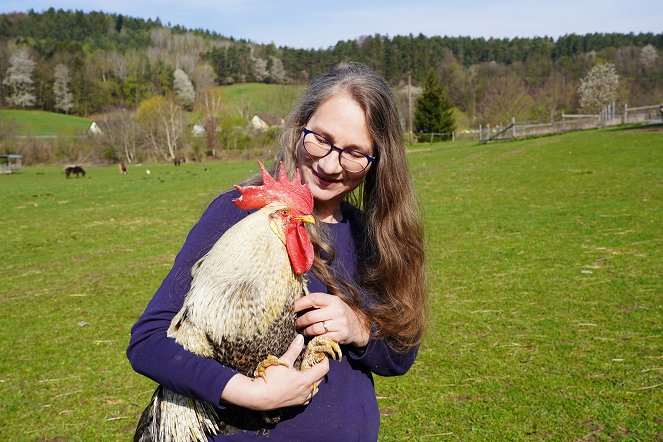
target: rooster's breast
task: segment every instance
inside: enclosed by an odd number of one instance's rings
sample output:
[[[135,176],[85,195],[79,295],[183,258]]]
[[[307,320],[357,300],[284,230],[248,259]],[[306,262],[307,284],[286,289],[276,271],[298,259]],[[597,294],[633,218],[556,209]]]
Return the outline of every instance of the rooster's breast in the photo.
[[[292,272],[285,245],[270,228],[268,215],[261,210],[248,216],[226,232],[192,270],[192,284],[181,310],[187,310],[186,319],[205,336],[213,350],[213,357],[223,363],[250,375],[257,364],[268,354],[279,356],[285,352],[296,333],[295,328],[294,302],[302,293],[302,279]],[[178,341],[186,342],[174,335]]]

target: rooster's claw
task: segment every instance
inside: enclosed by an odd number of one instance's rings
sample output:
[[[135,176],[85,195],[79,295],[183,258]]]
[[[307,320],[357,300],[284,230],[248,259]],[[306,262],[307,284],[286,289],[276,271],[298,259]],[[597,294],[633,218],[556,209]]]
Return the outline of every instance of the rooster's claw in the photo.
[[[254,378],[261,377],[266,383],[266,369],[271,366],[282,366],[289,367],[290,365],[286,362],[272,355],[268,355],[264,360],[259,363],[254,372]]]

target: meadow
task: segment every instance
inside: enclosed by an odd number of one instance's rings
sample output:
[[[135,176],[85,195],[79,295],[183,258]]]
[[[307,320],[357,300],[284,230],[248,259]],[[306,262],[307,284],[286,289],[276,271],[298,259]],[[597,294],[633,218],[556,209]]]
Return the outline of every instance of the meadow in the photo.
[[[73,135],[84,134],[90,127],[92,120],[87,118],[71,115],[67,115],[59,113],[35,110],[4,109],[0,111],[0,118],[6,124],[10,126],[16,135],[45,136],[58,134],[63,135]]]
[[[613,441],[663,440],[663,226],[663,131],[627,130],[595,130],[542,138],[482,145],[470,141],[411,145],[409,157],[426,224],[431,324],[415,365],[404,377],[375,379],[382,418],[380,441]],[[129,175],[121,176],[115,167],[89,168],[86,178],[65,179],[62,167],[28,167],[18,174],[0,177],[1,278],[0,441],[125,441],[131,438],[139,416],[154,390],[154,383],[133,372],[124,355],[131,327],[168,271],[188,231],[214,196],[256,170],[256,162],[129,165]]]
[[[298,98],[304,91],[304,87],[295,85],[283,85],[256,83],[244,83],[232,85],[216,87],[214,90],[222,100],[227,109],[240,114],[244,111],[248,111],[252,114],[257,113],[265,113],[280,117],[285,117],[289,114]]]

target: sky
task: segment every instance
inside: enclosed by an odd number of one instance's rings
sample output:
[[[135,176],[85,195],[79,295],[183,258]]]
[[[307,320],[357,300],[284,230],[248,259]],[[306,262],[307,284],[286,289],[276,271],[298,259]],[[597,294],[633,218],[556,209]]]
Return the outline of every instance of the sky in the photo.
[[[193,29],[206,29],[227,37],[298,48],[327,48],[342,40],[351,40],[364,35],[382,34],[392,37],[396,35],[458,36],[506,38],[544,36],[556,38],[565,34],[650,32],[663,33],[663,1],[659,0],[435,0],[411,0],[407,1],[385,0],[329,0],[325,1],[275,0],[69,0],[56,1],[36,0],[0,0],[0,12],[26,11],[30,9],[41,11],[50,7],[86,11],[101,11],[143,18],[160,19],[163,24],[180,25]]]

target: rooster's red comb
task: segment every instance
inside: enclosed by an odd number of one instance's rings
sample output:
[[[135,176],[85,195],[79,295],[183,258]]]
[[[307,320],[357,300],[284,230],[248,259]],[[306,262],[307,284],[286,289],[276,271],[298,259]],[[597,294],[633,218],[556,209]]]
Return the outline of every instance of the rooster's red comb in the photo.
[[[307,183],[302,185],[299,170],[297,170],[293,181],[289,180],[282,162],[279,163],[279,177],[277,182],[268,172],[260,161],[258,161],[262,173],[263,185],[259,186],[250,186],[242,187],[235,185],[234,187],[240,192],[241,196],[232,201],[239,208],[244,210],[257,209],[261,208],[275,201],[281,201],[286,203],[290,206],[305,214],[310,214],[313,209],[313,198]]]

